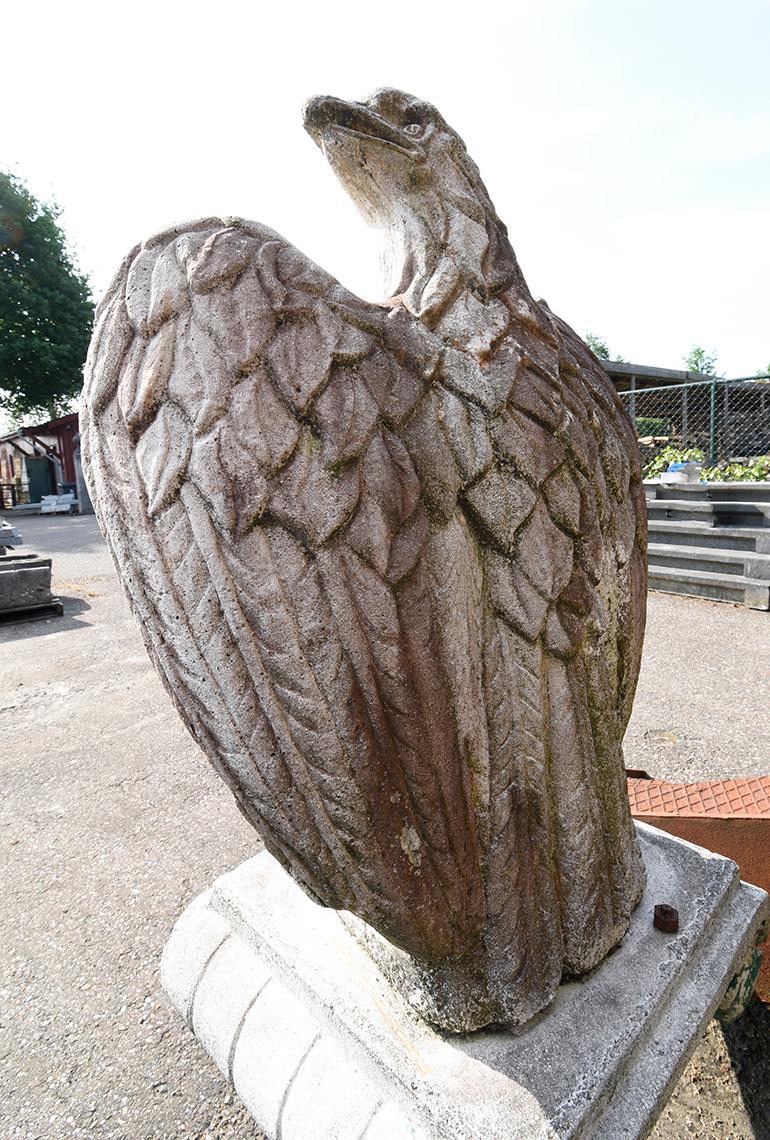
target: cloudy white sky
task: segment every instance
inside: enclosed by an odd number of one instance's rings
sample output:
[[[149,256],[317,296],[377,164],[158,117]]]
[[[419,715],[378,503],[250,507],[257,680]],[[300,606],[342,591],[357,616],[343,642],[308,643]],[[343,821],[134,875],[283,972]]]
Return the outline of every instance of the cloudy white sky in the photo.
[[[245,215],[270,224],[362,296],[380,299],[377,237],[364,225],[301,125],[300,105],[315,92],[360,98],[379,85],[398,86],[431,100],[462,135],[481,170],[533,290],[582,333],[592,329],[629,360],[677,368],[694,342],[716,350],[728,375],[750,374],[770,361],[770,2],[766,0],[505,0],[322,3],[132,0],[129,4],[29,1],[2,9],[0,167],[18,172],[38,196],[57,198],[75,253],[99,295],[130,245],[172,222],[212,213]]]

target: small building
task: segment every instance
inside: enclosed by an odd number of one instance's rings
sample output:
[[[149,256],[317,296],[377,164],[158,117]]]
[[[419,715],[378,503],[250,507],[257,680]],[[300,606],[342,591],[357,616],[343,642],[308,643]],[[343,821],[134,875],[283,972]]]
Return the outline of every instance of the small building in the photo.
[[[70,490],[76,493],[76,441],[79,431],[79,417],[76,411],[43,423],[18,428],[0,438],[0,509],[7,509],[19,503],[40,501],[44,495],[59,494]]]

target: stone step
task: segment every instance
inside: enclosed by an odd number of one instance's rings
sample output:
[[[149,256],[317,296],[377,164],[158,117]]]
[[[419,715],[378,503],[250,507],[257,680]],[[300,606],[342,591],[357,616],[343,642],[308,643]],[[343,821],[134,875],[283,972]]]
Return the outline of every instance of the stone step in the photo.
[[[648,520],[658,520],[669,519],[683,521],[699,522],[709,526],[739,526],[770,527],[770,503],[742,501],[725,502],[713,501],[690,501],[670,498],[664,499],[647,499]]]
[[[667,543],[650,542],[648,550],[648,561],[650,566],[658,566],[688,570],[699,570],[722,574],[728,574],[756,579],[770,580],[770,553],[757,554],[753,551],[729,549],[712,549]]]
[[[756,552],[770,554],[770,528],[742,526],[736,527],[721,526],[715,527],[702,522],[680,521],[673,519],[649,519],[648,525],[650,543],[680,545],[701,548]]]
[[[0,625],[13,624],[19,622],[27,622],[54,616],[62,616],[64,612],[63,602],[57,598],[53,598],[50,602],[0,609]]]
[[[13,552],[0,556],[0,571],[16,568],[23,566],[35,561],[39,561],[39,557],[36,553],[20,552]]]
[[[770,610],[770,581],[731,574],[725,574],[699,570],[689,570],[652,565],[648,569],[648,583],[650,589],[746,605],[759,610]]]
[[[649,481],[645,483],[645,491],[648,498],[657,499],[680,500],[689,502],[698,501],[761,502],[770,503],[770,480],[760,482],[716,482],[688,484],[665,484]]]

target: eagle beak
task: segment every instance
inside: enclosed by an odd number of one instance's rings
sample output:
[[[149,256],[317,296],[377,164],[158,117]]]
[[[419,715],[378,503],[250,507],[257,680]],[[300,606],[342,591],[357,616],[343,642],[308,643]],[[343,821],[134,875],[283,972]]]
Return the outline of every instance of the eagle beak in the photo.
[[[324,132],[330,126],[345,122],[350,116],[350,112],[355,105],[331,96],[315,96],[307,101],[303,108],[303,125],[319,146]]]
[[[420,151],[404,132],[393,126],[383,117],[364,104],[346,101],[332,96],[316,96],[307,101],[303,110],[304,127],[321,148],[325,138],[331,130],[354,136],[361,144],[374,143],[397,150],[413,158],[419,157]]]

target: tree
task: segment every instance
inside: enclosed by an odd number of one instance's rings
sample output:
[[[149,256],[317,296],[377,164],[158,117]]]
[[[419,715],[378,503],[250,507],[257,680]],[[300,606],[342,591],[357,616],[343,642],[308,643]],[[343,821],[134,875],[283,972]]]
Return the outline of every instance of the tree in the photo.
[[[610,354],[608,346],[605,340],[601,337],[590,332],[586,332],[585,337],[585,341],[588,346],[596,357],[601,360],[610,361]]]
[[[687,371],[699,373],[706,375],[717,376],[716,366],[718,359],[718,354],[713,349],[710,353],[701,346],[695,345],[691,349],[689,354],[684,360],[686,365]]]
[[[58,207],[38,202],[16,176],[0,171],[0,406],[17,419],[30,415],[54,416],[64,411],[82,386],[82,372],[93,322],[93,305],[87,280],[79,272],[66,246],[66,237],[57,222]]]
[[[586,332],[584,339],[588,346],[596,357],[601,360],[606,361],[625,362],[624,357],[617,355],[611,356],[607,343],[603,338],[590,332]]]

